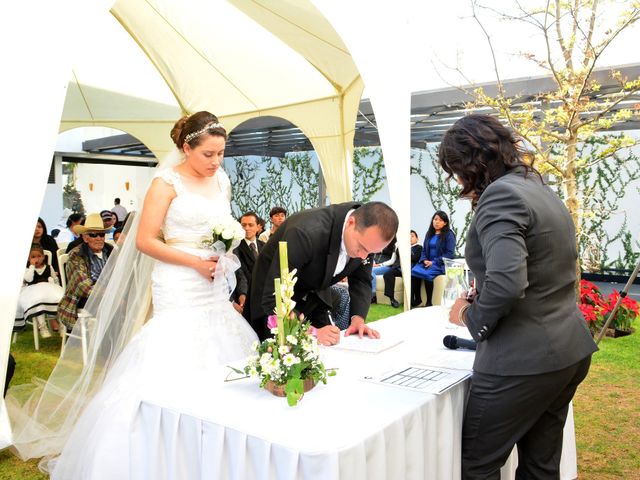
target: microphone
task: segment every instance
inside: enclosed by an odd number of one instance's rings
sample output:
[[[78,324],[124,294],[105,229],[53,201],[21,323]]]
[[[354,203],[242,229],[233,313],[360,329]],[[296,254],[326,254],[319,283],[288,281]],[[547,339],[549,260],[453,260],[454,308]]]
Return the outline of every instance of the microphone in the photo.
[[[454,349],[462,348],[470,350],[476,350],[476,342],[473,340],[464,339],[453,335],[448,335],[443,338],[443,342],[444,346],[450,349]]]

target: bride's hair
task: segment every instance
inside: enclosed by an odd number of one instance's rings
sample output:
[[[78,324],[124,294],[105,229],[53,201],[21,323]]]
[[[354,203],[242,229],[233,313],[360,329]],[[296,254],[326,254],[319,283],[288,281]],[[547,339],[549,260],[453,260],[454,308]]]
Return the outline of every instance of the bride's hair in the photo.
[[[209,112],[205,111],[200,111],[188,116],[181,117],[175,124],[170,133],[171,138],[181,152],[184,143],[188,143],[194,149],[199,144],[204,133],[211,135],[221,136],[227,139],[227,134],[225,129],[219,122],[217,117]]]

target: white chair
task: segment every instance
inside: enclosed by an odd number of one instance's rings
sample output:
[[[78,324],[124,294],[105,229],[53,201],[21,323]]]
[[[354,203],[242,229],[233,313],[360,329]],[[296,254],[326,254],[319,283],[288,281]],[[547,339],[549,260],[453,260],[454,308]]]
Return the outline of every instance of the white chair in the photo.
[[[86,364],[88,353],[88,324],[96,319],[88,312],[84,309],[78,309],[78,317],[77,321],[79,325],[80,332],[79,336],[68,332],[66,328],[61,322],[60,330],[62,338],[61,351],[61,356],[64,351],[67,338],[78,338],[81,342],[83,362]],[[62,288],[66,291],[67,282],[66,265],[69,258],[69,254],[63,254],[59,256],[59,264]]]
[[[64,254],[66,253],[66,247],[61,247],[57,249],[56,255],[58,259],[58,263],[60,263],[60,257]]]

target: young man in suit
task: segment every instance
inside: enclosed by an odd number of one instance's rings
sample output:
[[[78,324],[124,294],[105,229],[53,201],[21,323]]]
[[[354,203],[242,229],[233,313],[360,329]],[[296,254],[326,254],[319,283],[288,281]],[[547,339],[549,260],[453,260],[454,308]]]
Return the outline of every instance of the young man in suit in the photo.
[[[250,287],[252,272],[258,255],[262,250],[265,243],[258,239],[256,235],[259,228],[258,222],[259,218],[255,212],[246,212],[240,219],[240,223],[245,232],[245,237],[233,252],[239,259],[241,266],[236,272],[236,279],[237,283],[234,293],[234,307],[239,313],[243,312],[246,299]]]
[[[245,306],[244,315],[262,340],[270,335],[266,327],[267,316],[272,314],[275,305],[274,288],[274,279],[279,277],[279,241],[286,241],[288,245],[289,270],[297,269],[297,280],[294,290],[297,311],[305,314],[315,329],[319,344],[333,345],[339,342],[340,330],[332,323],[328,313],[332,306],[330,286],[347,276],[349,285],[351,322],[344,335],[356,333],[378,338],[380,334],[364,324],[371,301],[371,254],[382,250],[390,243],[397,231],[398,219],[394,211],[382,202],[359,203],[349,202],[300,212],[289,217],[277,230],[259,255],[253,274],[249,297]]]

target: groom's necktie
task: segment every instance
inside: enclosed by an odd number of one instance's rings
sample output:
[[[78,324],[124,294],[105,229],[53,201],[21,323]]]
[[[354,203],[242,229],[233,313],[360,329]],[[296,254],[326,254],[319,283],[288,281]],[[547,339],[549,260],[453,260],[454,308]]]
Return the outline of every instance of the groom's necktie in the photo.
[[[256,243],[251,242],[249,245],[252,252],[255,258],[256,256],[257,258],[258,254],[257,248],[255,244]]]

